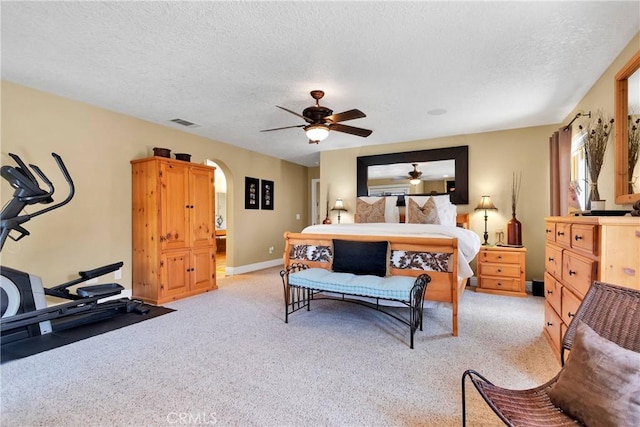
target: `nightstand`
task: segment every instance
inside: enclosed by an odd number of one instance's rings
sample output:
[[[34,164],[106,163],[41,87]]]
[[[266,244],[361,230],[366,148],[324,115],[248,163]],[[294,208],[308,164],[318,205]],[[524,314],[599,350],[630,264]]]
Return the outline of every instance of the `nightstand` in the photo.
[[[525,271],[526,248],[503,247],[497,246],[482,246],[478,255],[477,262],[477,286],[476,291],[479,292],[513,296],[526,297],[525,282]]]

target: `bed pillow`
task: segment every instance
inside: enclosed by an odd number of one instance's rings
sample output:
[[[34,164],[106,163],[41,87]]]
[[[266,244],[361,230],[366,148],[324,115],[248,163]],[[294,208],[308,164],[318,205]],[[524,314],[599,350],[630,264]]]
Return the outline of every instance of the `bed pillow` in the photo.
[[[581,320],[577,326],[576,333],[570,355],[557,381],[548,391],[551,401],[565,412],[587,425],[640,426],[640,355],[634,351],[626,349],[600,336]]]
[[[385,201],[384,214],[384,221],[380,221],[378,222],[394,223],[398,223],[400,219],[399,210],[397,206],[397,196],[362,196],[357,199],[370,204],[378,202],[382,199],[386,200]],[[373,220],[368,222],[374,222]]]
[[[436,196],[407,196],[406,199],[413,200],[422,208],[428,200],[432,199],[437,207],[439,220],[441,225],[451,226],[456,227],[456,218],[457,210],[456,206],[450,202],[450,195],[438,195]],[[407,211],[405,218],[405,222],[410,223],[415,223],[415,220],[410,216],[409,208]]]
[[[382,198],[375,202],[371,203],[364,201],[359,198],[356,203],[356,213],[354,219],[355,223],[385,223],[385,200]]]
[[[387,241],[371,242],[352,241],[333,239],[333,258],[332,271],[337,272],[350,273],[358,275],[373,275],[383,277],[387,276],[389,245]]]
[[[435,202],[430,198],[421,208],[413,199],[409,199],[409,203],[407,209],[408,213],[407,217],[408,219],[407,223],[424,224],[440,224],[440,220]]]

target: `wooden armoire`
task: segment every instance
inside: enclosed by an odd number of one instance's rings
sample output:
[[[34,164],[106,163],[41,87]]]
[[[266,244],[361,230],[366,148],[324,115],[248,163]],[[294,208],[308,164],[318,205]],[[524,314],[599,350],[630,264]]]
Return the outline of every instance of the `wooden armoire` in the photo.
[[[215,233],[214,216],[215,196],[213,167],[162,157],[152,157],[132,161],[132,206],[133,258],[132,283],[133,297],[152,304],[160,304],[216,289],[215,266]]]

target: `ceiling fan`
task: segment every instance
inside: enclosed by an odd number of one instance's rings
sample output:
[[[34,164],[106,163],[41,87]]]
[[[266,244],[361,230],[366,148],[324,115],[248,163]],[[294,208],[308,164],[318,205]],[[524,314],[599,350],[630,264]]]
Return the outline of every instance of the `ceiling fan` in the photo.
[[[410,170],[408,174],[409,176],[410,182],[412,185],[416,185],[420,183],[421,182],[420,177],[422,174],[422,172],[417,170],[418,163],[414,163],[411,165],[415,168],[411,171]]]
[[[330,130],[346,133],[362,137],[368,137],[373,131],[342,124],[340,122],[367,117],[364,113],[356,109],[349,110],[341,113],[333,114],[333,110],[319,105],[319,101],[324,95],[323,90],[314,90],[309,93],[316,101],[315,105],[304,109],[301,115],[289,109],[279,106],[275,106],[281,109],[297,116],[305,120],[308,124],[297,125],[263,130],[260,132],[265,132],[293,128],[302,127],[309,139],[309,143],[318,143],[323,140],[328,136]]]

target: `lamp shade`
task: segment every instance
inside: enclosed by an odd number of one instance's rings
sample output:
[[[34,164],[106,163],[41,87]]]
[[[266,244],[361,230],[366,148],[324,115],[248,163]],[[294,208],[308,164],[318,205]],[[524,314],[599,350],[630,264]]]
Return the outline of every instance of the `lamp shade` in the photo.
[[[304,127],[305,132],[310,141],[317,142],[324,141],[322,140],[326,139],[329,133],[329,127],[323,124],[312,124]]]
[[[497,210],[497,209],[493,203],[490,196],[486,195],[484,195],[483,197],[482,195],[480,202],[476,208],[474,209],[477,210]]]
[[[337,198],[334,207],[333,206],[332,210],[342,211],[346,211],[346,209],[341,198]]]

